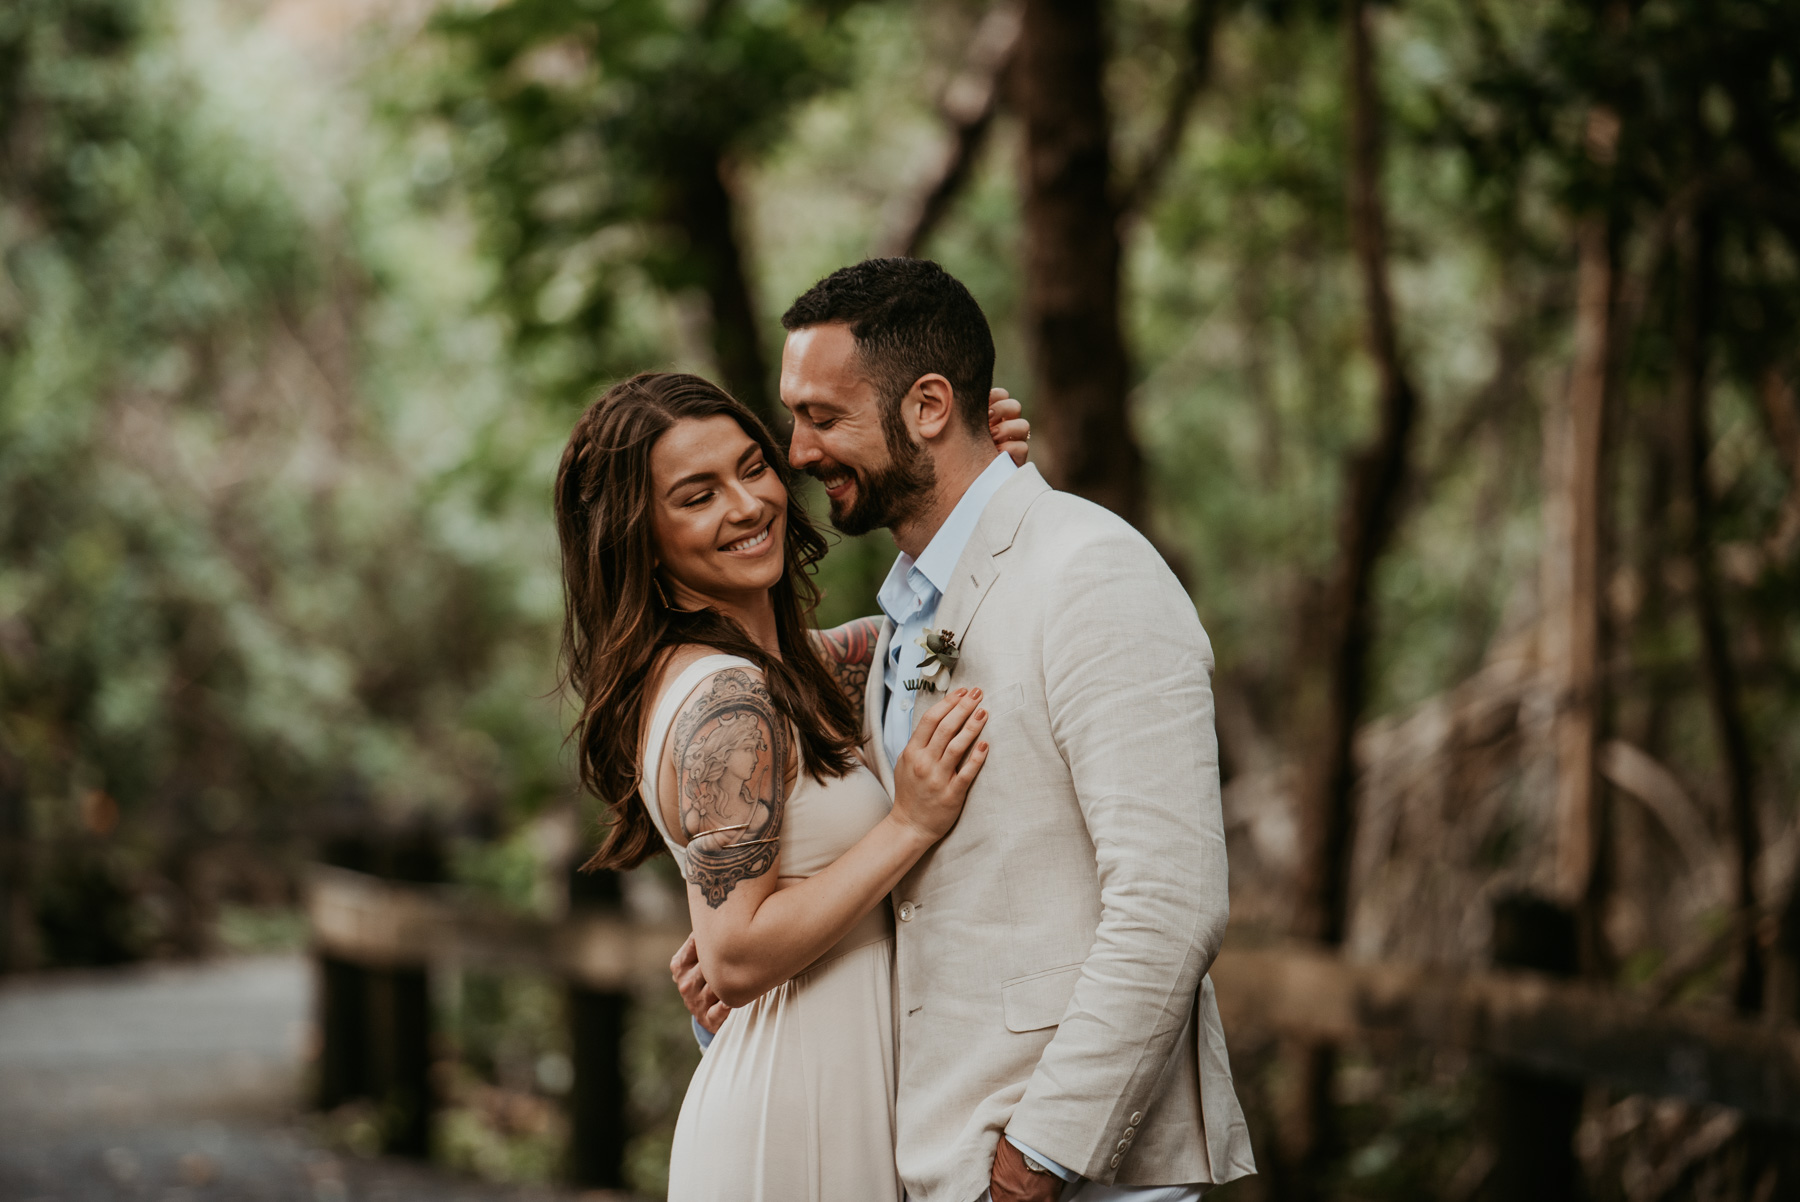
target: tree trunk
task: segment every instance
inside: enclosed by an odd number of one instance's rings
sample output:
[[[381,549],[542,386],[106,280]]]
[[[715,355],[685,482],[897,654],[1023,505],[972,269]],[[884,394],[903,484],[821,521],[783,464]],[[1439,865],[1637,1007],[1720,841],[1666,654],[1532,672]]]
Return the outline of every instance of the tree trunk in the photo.
[[[1613,343],[1615,283],[1612,224],[1608,211],[1598,210],[1580,216],[1576,236],[1578,260],[1574,359],[1566,392],[1547,406],[1543,425],[1544,545],[1540,567],[1540,661],[1552,701],[1551,747],[1554,761],[1555,893],[1577,912],[1584,945],[1591,947],[1591,914],[1600,844],[1600,816],[1596,753],[1599,725],[1599,577],[1602,459]],[[1588,150],[1597,167],[1609,170],[1616,150],[1620,119],[1611,109],[1596,105],[1588,117]]]
[[[1776,529],[1767,540],[1768,553],[1777,564],[1785,564],[1800,541],[1800,410],[1796,404],[1793,390],[1780,366],[1772,365],[1765,370],[1758,390],[1765,422],[1771,440],[1777,447],[1790,478],[1787,494]]]
[[[1381,166],[1381,112],[1363,3],[1353,1],[1347,10],[1352,118],[1350,211],[1355,250],[1364,285],[1369,350],[1377,365],[1379,425],[1373,441],[1349,461],[1337,557],[1325,599],[1324,679],[1320,731],[1303,776],[1301,800],[1306,829],[1298,933],[1331,944],[1341,943],[1348,919],[1347,894],[1354,780],[1352,741],[1365,702],[1369,645],[1373,634],[1372,587],[1375,571],[1398,520],[1418,399],[1400,355],[1387,266],[1386,218],[1379,190]]]
[[[736,205],[726,181],[728,165],[722,152],[693,154],[674,180],[672,217],[688,240],[691,261],[698,266],[710,309],[712,346],[721,380],[729,392],[778,430],[784,426],[770,393],[768,373],[738,231]]]
[[[1032,349],[1034,392],[1050,475],[1058,486],[1098,502],[1141,527],[1145,513],[1144,464],[1130,426],[1127,398],[1129,367],[1119,316],[1121,251],[1111,184],[1110,121],[1101,86],[1105,55],[1099,0],[1027,0],[1018,61],[1020,104],[1026,129],[1025,195],[1027,322]]]
[[[1349,873],[1354,833],[1354,734],[1365,704],[1373,619],[1372,588],[1375,571],[1397,525],[1418,401],[1400,353],[1388,269],[1386,214],[1381,194],[1382,112],[1364,0],[1353,0],[1346,6],[1347,77],[1351,118],[1349,211],[1354,250],[1364,289],[1368,349],[1377,366],[1379,425],[1372,442],[1348,462],[1337,558],[1324,598],[1322,678],[1311,688],[1320,731],[1303,767],[1299,802],[1303,835],[1296,932],[1329,945],[1341,945],[1347,925]],[[1331,1122],[1330,1087],[1336,1063],[1333,1048],[1317,1046],[1290,1050],[1292,1076],[1299,1084],[1282,1150],[1295,1186],[1288,1197],[1315,1197],[1336,1141]]]
[[[1756,935],[1757,904],[1755,870],[1761,847],[1755,805],[1754,758],[1742,709],[1716,565],[1713,558],[1714,502],[1705,468],[1711,445],[1707,412],[1708,349],[1715,282],[1716,221],[1704,204],[1682,221],[1677,233],[1678,285],[1675,323],[1676,387],[1681,428],[1681,472],[1689,504],[1689,553],[1695,572],[1694,605],[1702,641],[1703,672],[1723,762],[1736,855],[1733,867],[1733,897],[1740,934],[1734,1001],[1740,1010],[1753,1013],[1761,1008],[1765,974],[1762,953]]]

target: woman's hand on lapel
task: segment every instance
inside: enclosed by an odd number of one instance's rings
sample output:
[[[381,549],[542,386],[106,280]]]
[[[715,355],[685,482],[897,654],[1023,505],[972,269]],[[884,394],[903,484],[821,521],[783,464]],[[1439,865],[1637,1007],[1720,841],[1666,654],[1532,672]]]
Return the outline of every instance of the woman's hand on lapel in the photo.
[[[987,757],[988,744],[976,741],[987,720],[987,711],[977,708],[983,695],[979,689],[958,688],[943,697],[920,718],[894,769],[894,804],[890,816],[924,841],[923,846],[934,844],[948,833],[960,816],[969,790]]]

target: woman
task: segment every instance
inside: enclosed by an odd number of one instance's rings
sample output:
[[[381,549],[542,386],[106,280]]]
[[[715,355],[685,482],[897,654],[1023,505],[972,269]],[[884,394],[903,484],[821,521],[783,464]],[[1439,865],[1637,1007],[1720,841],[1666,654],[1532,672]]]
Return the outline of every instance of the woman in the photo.
[[[927,849],[950,829],[987,754],[979,691],[954,690],[925,713],[897,767],[891,801],[863,757],[860,685],[870,666],[869,640],[822,636],[805,625],[819,592],[809,576],[826,546],[790,489],[785,464],[765,426],[721,389],[693,375],[644,374],[611,388],[577,422],[558,472],[555,503],[565,582],[564,669],[583,707],[576,728],[583,784],[609,806],[609,825],[590,867],[632,868],[666,846],[682,871],[705,976],[730,1011],[688,1089],[673,1142],[669,1195],[672,1202],[900,1199],[893,1154],[892,926],[884,898]],[[1023,423],[998,426],[997,443]]]

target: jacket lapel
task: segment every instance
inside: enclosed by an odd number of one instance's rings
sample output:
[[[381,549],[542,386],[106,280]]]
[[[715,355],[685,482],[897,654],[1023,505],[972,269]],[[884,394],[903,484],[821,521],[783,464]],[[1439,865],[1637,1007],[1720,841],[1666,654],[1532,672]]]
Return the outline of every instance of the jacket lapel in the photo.
[[[1010,548],[1031,504],[1051,490],[1034,465],[1027,465],[1013,474],[988,503],[958,561],[955,572],[940,603],[933,624],[934,628],[951,631],[960,646],[979,608],[1002,568],[998,557]],[[930,705],[915,705],[913,713],[914,724]],[[884,639],[881,650],[884,656],[887,644]],[[951,687],[956,684],[952,673]]]

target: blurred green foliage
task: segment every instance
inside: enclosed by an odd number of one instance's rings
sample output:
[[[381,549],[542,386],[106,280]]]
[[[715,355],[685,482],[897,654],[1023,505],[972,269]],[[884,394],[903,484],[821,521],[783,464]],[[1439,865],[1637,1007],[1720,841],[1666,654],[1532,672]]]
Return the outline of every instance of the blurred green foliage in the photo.
[[[658,0],[521,0],[498,7],[446,9],[434,22],[447,50],[425,96],[444,117],[460,177],[483,220],[484,241],[502,268],[499,296],[513,318],[516,343],[534,350],[542,388],[572,399],[668,353],[633,310],[657,294],[710,293],[712,340],[728,385],[756,410],[774,412],[749,312],[726,315],[741,265],[726,175],[768,150],[797,104],[846,78],[843,46],[834,25],[843,1],[671,4]]]
[[[380,135],[342,125],[309,154],[278,151],[233,78],[203,69],[208,12],[164,10],[132,0],[11,6],[0,22],[6,59],[0,235],[5,271],[0,333],[0,700],[8,803],[35,850],[28,868],[47,918],[39,959],[81,961],[206,946],[213,900],[280,900],[283,876],[242,849],[286,849],[330,826],[533,810],[563,789],[544,665],[555,596],[537,474],[521,461],[544,452],[540,427],[509,404],[493,326],[443,287],[445,231],[423,245],[387,192]],[[263,78],[294,119],[325,118],[290,65]],[[73,906],[104,939],[64,935],[54,915]],[[307,176],[322,169],[339,173],[324,189]]]

